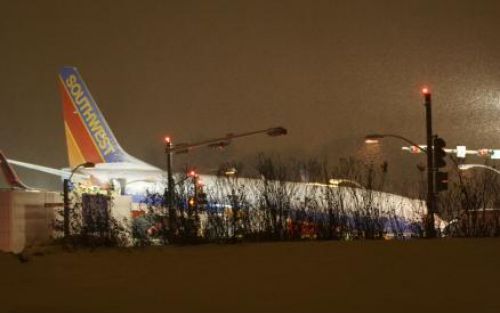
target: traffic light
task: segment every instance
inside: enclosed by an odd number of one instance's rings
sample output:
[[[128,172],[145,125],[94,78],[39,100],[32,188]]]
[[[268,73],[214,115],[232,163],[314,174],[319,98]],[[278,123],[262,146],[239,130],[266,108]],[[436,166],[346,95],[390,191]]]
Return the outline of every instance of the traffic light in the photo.
[[[437,171],[435,174],[435,184],[436,192],[444,191],[448,189],[448,173],[446,172]]]
[[[434,167],[436,171],[435,174],[435,188],[436,192],[444,191],[448,189],[448,173],[440,171],[438,170],[446,166],[446,160],[445,162],[446,152],[443,150],[446,145],[445,141],[437,135],[434,139],[434,147],[433,151],[434,157]]]
[[[441,138],[436,136],[434,139],[434,147],[433,151],[434,155],[434,167],[437,169],[441,168],[446,166],[446,162],[444,159],[446,156],[446,152],[443,150],[446,145],[445,141]]]

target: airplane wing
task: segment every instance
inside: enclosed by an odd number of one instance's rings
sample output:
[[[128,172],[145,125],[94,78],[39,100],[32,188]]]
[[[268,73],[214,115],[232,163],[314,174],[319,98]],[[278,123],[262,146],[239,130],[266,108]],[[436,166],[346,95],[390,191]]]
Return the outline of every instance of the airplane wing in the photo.
[[[10,159],[6,160],[11,164],[21,167],[46,173],[64,178],[69,178],[70,174],[71,176],[71,171],[65,170],[56,169],[39,165],[35,164],[18,161]],[[74,173],[73,177],[81,179],[87,179],[91,176],[87,175],[78,173]]]

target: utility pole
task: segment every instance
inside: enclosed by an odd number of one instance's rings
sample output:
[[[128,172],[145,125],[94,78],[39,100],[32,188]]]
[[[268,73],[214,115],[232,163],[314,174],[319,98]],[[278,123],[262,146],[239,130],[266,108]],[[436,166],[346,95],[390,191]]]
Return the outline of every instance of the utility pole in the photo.
[[[432,116],[431,93],[427,88],[423,88],[422,92],[424,96],[424,104],[426,111],[426,129],[427,149],[426,147],[427,155],[427,214],[425,222],[425,229],[426,237],[430,238],[434,238],[436,234],[434,223],[434,214],[436,210],[436,199],[434,189],[434,175],[435,169],[433,159],[434,154],[433,151],[433,143],[432,120]]]
[[[166,163],[167,171],[167,189],[165,193],[166,203],[168,210],[169,231],[168,235],[170,243],[173,241],[176,233],[176,215],[177,213],[174,206],[174,198],[175,194],[174,187],[175,189],[172,168],[172,156],[173,152],[172,151],[173,146],[170,136],[165,138],[166,145],[166,149],[167,165]]]

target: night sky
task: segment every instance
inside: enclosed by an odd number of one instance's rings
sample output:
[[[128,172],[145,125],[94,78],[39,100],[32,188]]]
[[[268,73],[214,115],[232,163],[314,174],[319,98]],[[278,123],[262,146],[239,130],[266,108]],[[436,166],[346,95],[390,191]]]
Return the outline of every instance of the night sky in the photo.
[[[447,141],[449,148],[462,143],[471,148],[500,148],[498,115],[500,108],[500,1],[223,1],[1,1],[0,12],[0,148],[11,158],[58,168],[68,166],[60,101],[56,85],[57,72],[62,65],[74,65],[78,68],[121,144],[132,155],[159,166],[164,162],[162,138],[168,133],[178,142],[195,141],[222,135],[282,125],[289,129],[289,136],[279,138],[255,137],[236,141],[225,151],[200,150],[176,159],[178,165],[193,163],[206,172],[226,160],[250,160],[259,152],[278,153],[283,156],[326,155],[333,160],[343,155],[363,155],[363,136],[372,132],[396,133],[425,144],[424,109],[419,91],[425,83],[433,90],[435,131]],[[401,142],[387,140],[381,148],[379,159],[387,159],[395,178],[416,172],[415,164],[424,159],[400,151]],[[39,183],[35,176],[23,171],[23,176],[32,183]]]

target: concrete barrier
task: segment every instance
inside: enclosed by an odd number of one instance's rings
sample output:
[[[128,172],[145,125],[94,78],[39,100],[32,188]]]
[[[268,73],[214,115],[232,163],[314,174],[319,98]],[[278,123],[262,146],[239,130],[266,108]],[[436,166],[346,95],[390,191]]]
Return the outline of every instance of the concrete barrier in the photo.
[[[53,232],[54,213],[57,208],[62,209],[63,203],[61,195],[57,192],[24,190],[0,189],[0,250],[8,252],[18,253],[31,246],[45,243],[51,240]]]

